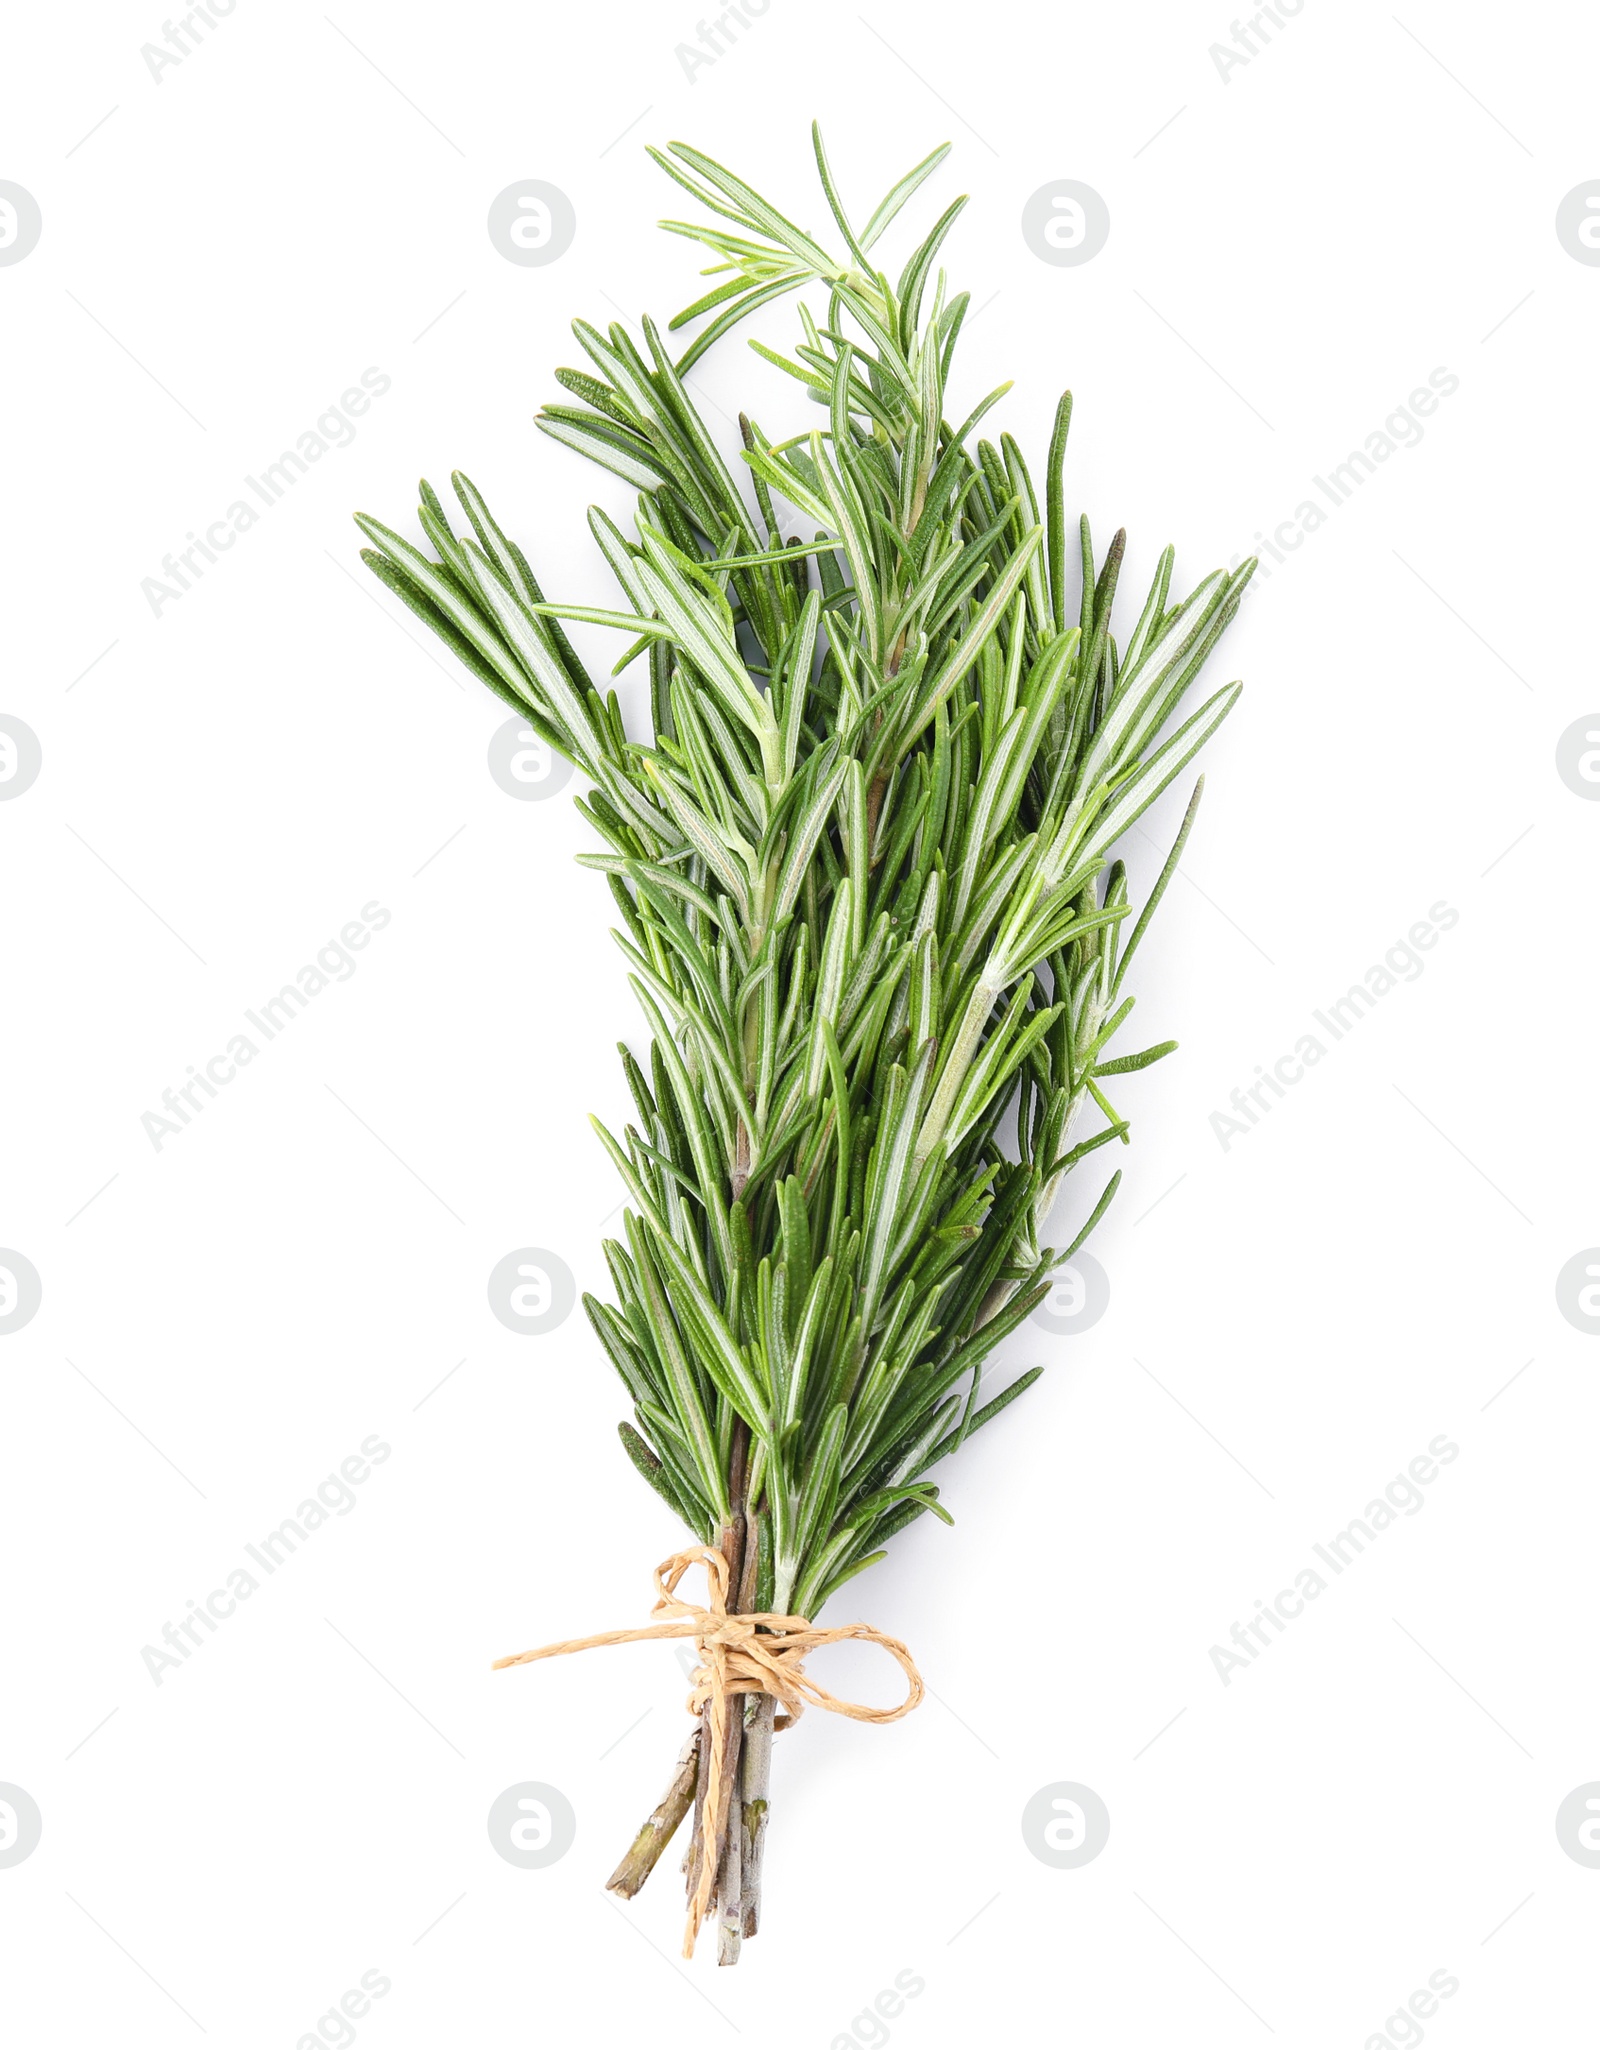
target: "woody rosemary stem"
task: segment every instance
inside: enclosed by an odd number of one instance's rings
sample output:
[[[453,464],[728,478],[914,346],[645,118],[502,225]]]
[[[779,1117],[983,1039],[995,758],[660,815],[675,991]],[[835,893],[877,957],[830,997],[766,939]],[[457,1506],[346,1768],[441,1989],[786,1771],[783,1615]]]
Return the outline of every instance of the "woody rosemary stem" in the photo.
[[[746,1939],[759,1933],[762,1865],[770,1800],[769,1795],[773,1730],[777,1704],[771,1696],[755,1696],[744,1733],[740,1796],[741,1844],[741,1933]]]
[[[693,1831],[685,1863],[686,1893],[693,1900],[705,1861],[711,1861],[718,1877],[711,1908],[718,1925],[718,1964],[736,1964],[739,1950],[739,1914],[738,1830],[728,1825],[737,1819],[734,1793],[737,1788],[743,1729],[742,1697],[724,1697],[719,1709],[725,1718],[719,1811],[723,1819],[719,1841],[705,1844],[704,1824],[714,1746],[713,1719],[719,1712],[715,1698],[702,1708]],[[749,1434],[743,1421],[735,1423],[730,1451],[729,1497],[735,1506],[717,1541],[727,1563],[729,1588],[743,1592],[745,1548],[745,1498]],[[724,1911],[730,1885],[736,1909],[731,1919]],[[729,1872],[727,1846],[731,1835],[735,1850],[734,1868]]]
[[[664,1795],[641,1829],[606,1884],[608,1889],[624,1898],[633,1898],[644,1884],[693,1803],[697,1781],[702,1732],[697,1724],[686,1742]]]
[[[716,1899],[717,1959],[719,1966],[734,1966],[739,1960],[743,1931],[743,1891],[742,1868],[743,1837],[737,1767],[731,1778]],[[730,1717],[730,1750],[736,1758],[742,1758],[743,1698],[736,1698]]]
[[[729,1696],[723,1767],[723,1827],[714,1910],[717,1924],[719,1964],[736,1964],[742,1940],[757,1933],[776,1703],[770,1696]],[[700,1878],[704,1811],[712,1746],[711,1719],[715,1707],[708,1702],[680,1757],[666,1791],[607,1883],[608,1889],[631,1899],[645,1883],[666,1845],[692,1807],[695,1821],[683,1865],[690,1897]],[[736,1510],[717,1547],[738,1571],[735,1613],[753,1611],[756,1602],[760,1539],[748,1514]],[[746,1442],[734,1447],[734,1473],[741,1476],[747,1455]]]
[[[734,1696],[730,1700],[727,1769],[725,1774],[724,1833],[716,1904],[719,1966],[737,1964],[745,1928],[747,1879],[744,1868],[746,1845],[745,1810],[746,1749],[753,1713],[767,1703],[765,1697]],[[748,1436],[739,1425],[734,1464],[739,1492],[747,1501],[739,1521],[741,1550],[735,1574],[730,1558],[730,1587],[736,1590],[735,1613],[750,1613],[756,1609],[760,1548],[759,1519],[748,1499]]]

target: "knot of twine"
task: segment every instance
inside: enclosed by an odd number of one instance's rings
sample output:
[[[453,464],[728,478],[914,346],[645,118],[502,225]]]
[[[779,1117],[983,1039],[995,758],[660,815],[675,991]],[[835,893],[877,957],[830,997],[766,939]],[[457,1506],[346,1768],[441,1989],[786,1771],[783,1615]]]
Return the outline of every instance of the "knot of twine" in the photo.
[[[699,1869],[691,1896],[683,1953],[689,1957],[715,1887],[726,1804],[723,1776],[730,1702],[734,1696],[756,1693],[772,1696],[785,1711],[773,1723],[776,1730],[790,1727],[809,1705],[867,1723],[882,1724],[901,1719],[920,1703],[925,1687],[905,1644],[866,1624],[817,1629],[806,1617],[772,1612],[728,1613],[729,1565],[721,1550],[695,1545],[673,1555],[655,1568],[655,1623],[559,1642],[495,1661],[494,1671],[603,1646],[657,1639],[692,1639],[701,1658],[685,1706],[697,1717],[709,1706],[710,1752],[705,1771]],[[897,1706],[878,1708],[842,1699],[816,1683],[803,1669],[804,1658],[823,1646],[849,1640],[869,1641],[888,1651],[907,1675],[907,1697]],[[680,1598],[676,1591],[684,1574],[696,1564],[705,1566],[708,1583],[707,1607]]]

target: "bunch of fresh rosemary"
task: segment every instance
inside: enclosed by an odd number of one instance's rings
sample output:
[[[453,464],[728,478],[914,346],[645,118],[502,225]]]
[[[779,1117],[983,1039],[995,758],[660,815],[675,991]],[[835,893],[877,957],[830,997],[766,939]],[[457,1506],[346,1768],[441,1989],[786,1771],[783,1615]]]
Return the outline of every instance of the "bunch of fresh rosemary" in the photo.
[[[574,328],[592,368],[556,372],[573,402],[546,407],[538,424],[640,490],[631,535],[595,507],[589,525],[622,594],[617,610],[547,603],[527,561],[464,476],[453,481],[471,531],[459,535],[426,482],[419,517],[433,556],[364,516],[372,570],[590,783],[581,807],[611,851],[581,857],[608,877],[633,984],[653,1036],[647,1065],[620,1050],[638,1122],[603,1138],[632,1199],[623,1241],[606,1244],[617,1302],[585,1305],[635,1409],[620,1431],[631,1461],[699,1539],[723,1550],[739,1610],[811,1616],[915,1517],[942,1510],[930,1473],[1037,1378],[1037,1367],[980,1402],[986,1359],[1046,1293],[1050,1271],[1083,1244],[1117,1189],[1113,1174],[1066,1249],[1040,1244],[1064,1181],[1095,1149],[1128,1136],[1105,1085],[1171,1050],[1108,1053],[1133,1004],[1123,983],[1194,817],[1136,917],[1113,845],[1217,730],[1241,688],[1227,685],[1169,729],[1254,565],[1170,601],[1171,549],[1125,643],[1110,631],[1124,535],[1096,568],[1086,519],[1071,547],[1061,479],[1072,401],[1060,400],[1040,500],[1016,443],[968,442],[1005,385],[951,426],[945,398],[968,297],[949,295],[936,257],[965,201],[947,207],[895,278],[874,266],[879,239],[948,152],[930,154],[853,228],[814,128],[817,167],[844,252],[833,254],[724,168],[683,144],[651,155],[722,224],[664,223],[710,250],[718,283],[670,324],[712,318],[676,360],[654,325]],[[731,469],[684,384],[688,367],[747,314],[784,292],[825,287],[825,318],[806,309],[792,358],[751,343],[825,410],[824,425],[778,442],[741,416],[742,462]],[[736,1694],[723,1731],[729,1822],[717,1843],[692,1842],[688,1873],[714,1872],[721,1961],[757,1928],[774,1702]],[[559,619],[619,628],[650,672],[649,733],[630,735],[616,692],[594,686]],[[631,1895],[690,1806],[703,1820],[710,1746],[703,1729],[611,1884]],[[1076,1136],[1090,1103],[1101,1128]]]

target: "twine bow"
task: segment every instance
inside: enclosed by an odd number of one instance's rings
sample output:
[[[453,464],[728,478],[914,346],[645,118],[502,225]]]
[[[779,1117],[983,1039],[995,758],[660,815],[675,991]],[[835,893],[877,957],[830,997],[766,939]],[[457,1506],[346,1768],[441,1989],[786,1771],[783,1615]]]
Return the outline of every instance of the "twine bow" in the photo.
[[[696,1545],[674,1555],[655,1568],[656,1599],[651,1613],[664,1619],[653,1624],[558,1642],[495,1661],[494,1671],[602,1646],[658,1639],[692,1639],[701,1657],[685,1706],[696,1716],[710,1705],[710,1755],[707,1762],[700,1846],[700,1866],[691,1898],[682,1955],[689,1957],[713,1893],[725,1815],[723,1772],[730,1701],[735,1695],[770,1694],[785,1710],[773,1727],[787,1729],[809,1705],[862,1722],[881,1724],[898,1720],[919,1705],[925,1688],[907,1646],[865,1623],[820,1630],[802,1616],[768,1612],[728,1613],[729,1566],[720,1550]],[[907,1676],[907,1696],[897,1707],[877,1708],[839,1698],[805,1674],[803,1660],[819,1647],[848,1640],[871,1642],[887,1650]],[[706,1568],[709,1606],[701,1607],[676,1595],[683,1574],[698,1563]]]

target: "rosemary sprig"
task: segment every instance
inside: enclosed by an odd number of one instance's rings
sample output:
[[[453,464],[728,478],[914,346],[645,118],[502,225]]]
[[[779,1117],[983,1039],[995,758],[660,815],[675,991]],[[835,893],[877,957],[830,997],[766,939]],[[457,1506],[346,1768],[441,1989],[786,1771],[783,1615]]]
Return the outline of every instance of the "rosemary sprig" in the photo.
[[[968,298],[951,292],[937,256],[965,201],[950,204],[894,277],[875,266],[880,238],[948,153],[936,149],[854,228],[814,127],[817,170],[845,254],[836,256],[726,169],[683,143],[651,156],[714,220],[663,224],[709,252],[712,287],[669,324],[709,320],[677,359],[654,324],[573,327],[590,368],[557,372],[569,399],[539,414],[541,428],[639,488],[631,534],[594,507],[589,524],[621,594],[614,608],[551,603],[468,479],[455,475],[461,530],[425,482],[419,515],[432,555],[364,515],[365,561],[466,664],[589,780],[582,809],[607,849],[580,858],[609,877],[630,977],[653,1036],[647,1069],[621,1049],[637,1119],[618,1135],[597,1127],[631,1197],[622,1239],[605,1244],[616,1301],[584,1304],[634,1408],[620,1432],[632,1463],[699,1539],[724,1548],[741,1609],[812,1614],[922,1514],[947,1520],[933,1472],[1038,1378],[1036,1367],[981,1401],[986,1362],[1103,1215],[1121,1176],[1112,1174],[1064,1251],[1041,1242],[1063,1184],[1103,1145],[1129,1139],[1109,1090],[1174,1045],[1110,1053],[1134,1005],[1122,987],[1195,812],[1137,917],[1114,843],[1191,762],[1237,699],[1238,683],[1180,709],[1255,565],[1213,574],[1175,603],[1170,547],[1125,644],[1111,630],[1123,534],[1097,568],[1087,519],[1069,528],[1062,479],[1072,398],[1060,401],[1040,498],[1017,443],[971,439],[1005,385],[950,425],[946,392]],[[792,355],[752,345],[824,410],[813,430],[775,441],[748,417],[732,465],[689,396],[684,372],[757,306],[806,286],[825,294],[821,319],[803,301]],[[718,1859],[720,1955],[730,1962],[756,1923],[773,1702],[752,1696],[726,1750],[740,1790]],[[561,620],[615,627],[650,675],[648,736],[630,734],[617,693],[590,680]],[[634,1891],[688,1802],[682,1760],[666,1801],[618,1873]]]

